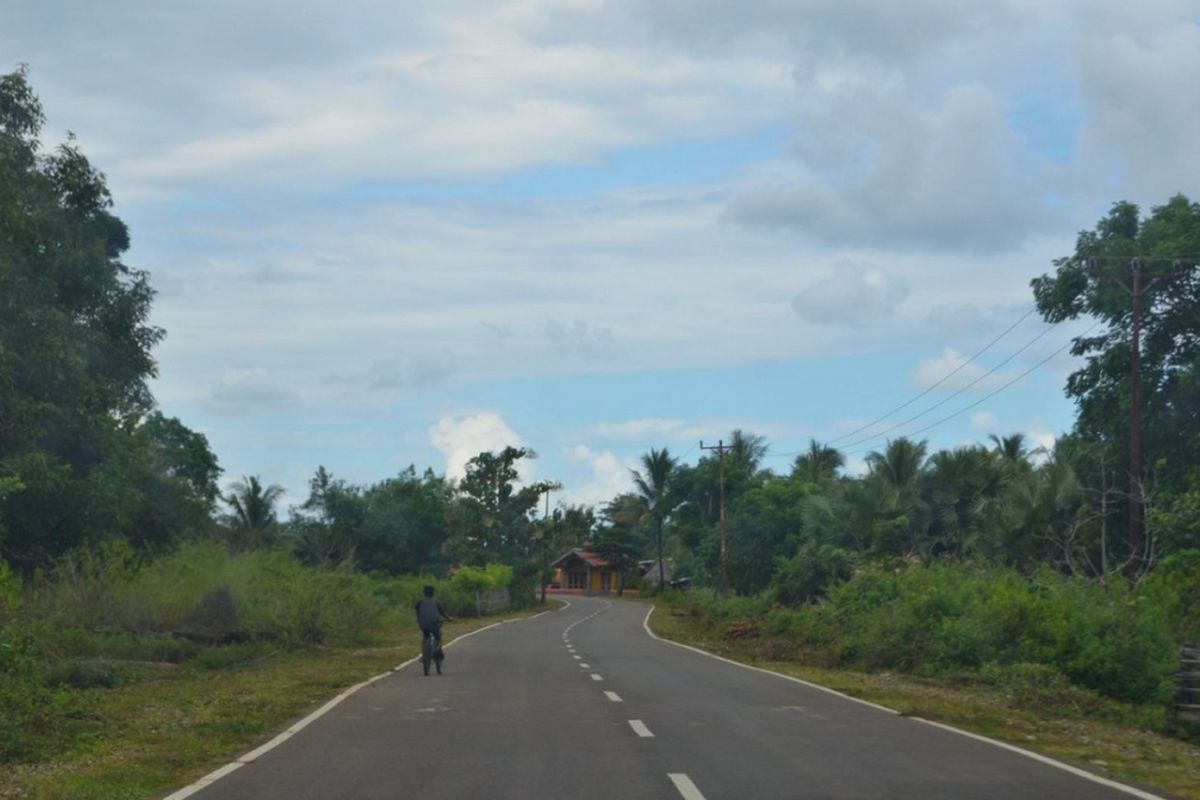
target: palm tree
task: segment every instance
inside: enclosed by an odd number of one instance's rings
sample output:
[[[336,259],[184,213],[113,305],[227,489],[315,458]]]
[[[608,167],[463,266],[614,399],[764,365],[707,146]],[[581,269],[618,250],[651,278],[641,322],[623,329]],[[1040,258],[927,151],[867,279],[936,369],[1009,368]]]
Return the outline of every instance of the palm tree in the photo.
[[[757,471],[768,451],[768,447],[765,437],[745,432],[739,428],[731,432],[729,448],[731,460],[736,464],[740,464],[745,470],[747,474],[752,476]]]
[[[275,505],[286,490],[276,483],[264,488],[258,476],[251,476],[231,485],[231,491],[224,499],[233,511],[226,518],[228,525],[243,547],[252,546],[264,540],[277,523]]]
[[[631,470],[637,496],[641,502],[643,519],[652,520],[657,553],[659,585],[660,590],[664,588],[665,582],[663,551],[663,526],[666,518],[672,509],[668,497],[669,482],[676,465],[676,459],[669,455],[668,449],[664,447],[660,451],[652,448],[649,453],[642,456],[642,471]]]
[[[794,461],[792,474],[803,478],[811,483],[821,483],[836,477],[837,473],[845,464],[845,458],[836,448],[819,444],[815,439],[811,439],[807,452],[800,454]]]
[[[915,442],[905,436],[888,442],[884,452],[873,451],[867,454],[865,459],[872,474],[877,475],[893,488],[900,491],[910,490],[915,487],[924,467],[927,451],[927,441]]]
[[[1008,462],[1017,463],[1026,461],[1030,453],[1025,441],[1026,436],[1020,432],[1002,437],[992,434],[988,437],[995,445],[994,451]]]

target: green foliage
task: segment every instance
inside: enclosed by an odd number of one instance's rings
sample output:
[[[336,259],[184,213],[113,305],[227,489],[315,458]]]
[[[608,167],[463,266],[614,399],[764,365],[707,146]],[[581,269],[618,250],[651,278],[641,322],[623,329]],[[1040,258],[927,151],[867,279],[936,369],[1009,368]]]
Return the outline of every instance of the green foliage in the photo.
[[[494,563],[481,567],[463,566],[456,571],[451,578],[450,582],[456,589],[466,592],[477,592],[508,588],[513,578],[513,569],[508,565]]]
[[[1182,609],[1195,594],[1198,584],[1181,581],[1160,591],[1179,605],[1164,609],[1156,598],[1140,594],[1122,584],[1106,587],[1089,580],[1042,572],[1032,580],[1012,570],[955,564],[938,564],[890,570],[868,567],[830,590],[826,604],[770,609],[763,598],[719,598],[705,591],[689,592],[681,602],[687,612],[717,626],[756,618],[766,633],[792,639],[796,647],[823,655],[829,662],[865,668],[947,675],[976,670],[989,675],[1017,664],[1027,673],[1038,668],[1060,673],[1072,684],[1121,701],[1164,702],[1172,690],[1170,677],[1178,663],[1171,625],[1166,613],[1175,608],[1189,620],[1195,615]]]
[[[0,79],[0,555],[23,572],[46,566],[66,551],[119,535],[152,549],[205,525],[215,486],[216,462],[203,437],[154,412],[147,382],[156,373],[151,351],[164,333],[148,323],[153,292],[147,274],[120,261],[130,242],[125,225],[111,213],[112,201],[103,176],[78,149],[73,139],[44,155],[39,138],[45,116],[23,68]]]
[[[801,605],[827,592],[830,587],[851,577],[853,565],[853,559],[850,553],[831,545],[808,543],[790,558],[776,558],[771,584],[775,599],[786,605]]]

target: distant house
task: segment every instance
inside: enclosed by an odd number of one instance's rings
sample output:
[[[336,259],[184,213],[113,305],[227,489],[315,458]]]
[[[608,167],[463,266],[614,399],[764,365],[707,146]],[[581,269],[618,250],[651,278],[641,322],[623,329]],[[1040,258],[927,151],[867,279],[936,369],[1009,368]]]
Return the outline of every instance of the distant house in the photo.
[[[616,592],[620,586],[617,562],[606,558],[586,548],[586,547],[573,549],[556,560],[550,565],[556,570],[551,586],[566,591],[589,595]]]

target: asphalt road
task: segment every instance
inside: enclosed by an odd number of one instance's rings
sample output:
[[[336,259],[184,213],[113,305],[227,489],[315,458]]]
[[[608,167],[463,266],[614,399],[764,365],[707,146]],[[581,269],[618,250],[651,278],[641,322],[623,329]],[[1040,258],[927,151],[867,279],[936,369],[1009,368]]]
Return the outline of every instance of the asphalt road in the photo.
[[[1129,794],[990,744],[797,683],[707,657],[650,637],[643,627],[646,604],[573,597],[569,609],[485,630],[448,648],[445,675],[425,677],[416,663],[361,688],[278,746],[249,759],[189,797],[204,800],[337,800],[596,798],[600,800],[766,798],[1050,800],[1130,798]]]

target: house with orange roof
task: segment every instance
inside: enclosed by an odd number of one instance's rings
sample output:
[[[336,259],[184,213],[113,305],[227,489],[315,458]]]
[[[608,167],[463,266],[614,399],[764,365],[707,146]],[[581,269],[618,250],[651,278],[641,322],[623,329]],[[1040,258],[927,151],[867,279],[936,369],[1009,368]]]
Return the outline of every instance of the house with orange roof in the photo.
[[[617,592],[621,587],[621,578],[618,562],[606,558],[584,547],[576,547],[550,564],[555,570],[554,578],[550,584],[551,588],[570,593],[590,595]]]

